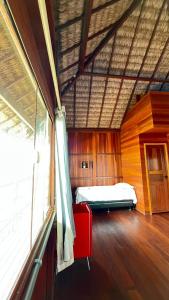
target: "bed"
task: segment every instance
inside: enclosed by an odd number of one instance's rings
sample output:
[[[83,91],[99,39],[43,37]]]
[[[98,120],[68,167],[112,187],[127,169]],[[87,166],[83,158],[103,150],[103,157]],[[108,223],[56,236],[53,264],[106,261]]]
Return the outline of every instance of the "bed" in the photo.
[[[117,184],[109,186],[96,186],[82,187],[78,187],[76,190],[76,203],[87,202],[92,209],[96,209],[107,208],[105,209],[113,208],[117,208],[124,207],[133,208],[136,206],[137,200],[136,194],[134,188],[134,187],[127,183],[117,183]]]

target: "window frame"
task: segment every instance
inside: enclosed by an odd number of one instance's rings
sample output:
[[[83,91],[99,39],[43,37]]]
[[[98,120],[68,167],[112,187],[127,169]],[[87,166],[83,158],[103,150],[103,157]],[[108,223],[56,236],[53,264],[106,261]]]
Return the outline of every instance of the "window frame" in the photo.
[[[20,274],[16,280],[15,286],[11,290],[10,299],[19,299],[22,295],[27,283],[32,269],[34,265],[34,261],[39,251],[41,244],[45,237],[45,231],[50,221],[55,210],[54,191],[54,178],[55,174],[54,165],[54,152],[55,135],[54,112],[51,106],[51,101],[47,98],[44,99],[43,91],[42,90],[27,54],[25,50],[25,47],[19,33],[14,20],[10,11],[6,6],[0,4],[0,9],[2,9],[5,16],[5,21],[10,28],[10,32],[12,32],[12,36],[14,39],[15,45],[21,55],[24,66],[26,66],[26,69],[29,69],[38,88],[42,96],[43,102],[48,112],[51,123],[50,146],[50,165],[49,188],[49,207],[46,218],[41,228],[34,244],[31,250],[26,261],[21,270]]]

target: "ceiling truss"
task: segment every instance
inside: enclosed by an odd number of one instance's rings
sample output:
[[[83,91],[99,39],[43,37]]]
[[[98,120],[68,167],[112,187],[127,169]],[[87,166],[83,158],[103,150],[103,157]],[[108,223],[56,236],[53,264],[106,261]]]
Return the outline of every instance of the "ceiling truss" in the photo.
[[[112,115],[109,126],[109,128],[112,128],[113,121],[120,97],[124,81],[128,80],[131,81],[135,81],[124,113],[124,118],[129,108],[135,92],[138,82],[147,82],[146,92],[148,92],[152,83],[160,83],[161,85],[160,90],[162,90],[165,84],[169,84],[169,71],[164,78],[156,76],[157,71],[169,45],[169,37],[166,41],[151,76],[143,76],[141,75],[158,26],[165,6],[168,0],[163,1],[153,29],[139,69],[137,75],[127,74],[127,69],[134,46],[146,0],[133,0],[128,8],[124,12],[121,17],[112,24],[106,26],[95,33],[89,35],[90,29],[91,17],[95,14],[120,1],[121,0],[111,0],[94,8],[93,7],[93,0],[86,0],[84,3],[83,13],[75,18],[69,20],[62,24],[59,23],[59,18],[57,15],[57,22],[56,35],[60,43],[61,33],[70,26],[80,21],[81,21],[81,37],[79,41],[68,47],[61,49],[60,44],[59,45],[57,49],[57,57],[63,57],[69,54],[77,48],[79,48],[79,58],[75,61],[59,70],[59,74],[64,74],[68,71],[72,71],[74,67],[77,67],[77,72],[72,76],[63,81],[60,87],[61,96],[64,96],[72,87],[74,92],[73,101],[73,114],[74,116],[73,127],[76,127],[76,94],[77,86],[76,81],[81,75],[90,77],[89,92],[86,120],[86,127],[88,127],[93,78],[96,77],[104,78],[105,82],[102,100],[101,102],[100,113],[98,121],[98,127],[100,127],[107,88],[109,79],[119,79],[120,81],[119,88],[117,94],[116,102],[113,108]],[[124,67],[120,72],[120,74],[113,74],[111,71],[112,58],[113,58],[116,40],[116,35],[118,30],[131,15],[134,11],[139,5],[140,7],[136,23],[134,33],[126,59]],[[95,71],[94,68],[96,58],[104,47],[112,38],[112,48],[107,70],[106,73]],[[91,53],[87,54],[87,43],[102,35],[104,33],[105,35]],[[90,71],[86,70],[89,65],[91,65]]]

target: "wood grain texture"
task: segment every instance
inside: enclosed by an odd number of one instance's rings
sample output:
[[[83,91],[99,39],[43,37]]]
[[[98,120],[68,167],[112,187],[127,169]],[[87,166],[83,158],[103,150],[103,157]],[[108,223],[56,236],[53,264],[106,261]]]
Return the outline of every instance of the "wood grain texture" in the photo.
[[[169,93],[167,92],[150,92],[141,98],[126,116],[123,123],[122,128],[122,129],[133,128],[135,125],[137,129],[137,134],[139,134],[147,132],[169,132]]]
[[[121,128],[121,148],[122,172],[123,180],[131,184],[135,187],[138,200],[137,209],[143,213],[151,212],[149,200],[149,187],[147,183],[146,170],[146,165],[144,149],[144,143],[168,143],[167,132],[169,132],[169,93],[162,92],[150,92],[141,99],[126,116]]]
[[[168,152],[169,152],[168,147],[169,143],[168,142],[167,135],[164,133],[148,133],[146,134],[141,134],[139,137],[140,148],[141,156],[142,177],[143,181],[142,183],[143,185],[144,196],[145,212],[150,212],[150,207],[148,199],[149,198],[148,191],[148,185],[146,175],[146,165],[144,149],[144,144],[147,143],[165,143],[167,147]]]
[[[91,260],[91,272],[88,271],[86,260],[78,260],[69,268],[58,275],[56,281],[55,300],[79,299],[86,300],[151,300],[168,300],[169,290],[169,213],[150,216],[144,216],[136,212],[129,212],[124,210],[122,211],[113,211],[109,214],[105,213],[98,213],[93,215],[93,256]]]
[[[143,181],[142,176],[141,157],[140,150],[139,137],[138,135],[130,137],[125,135],[125,131],[121,131],[121,153],[122,167],[122,171],[123,181],[128,183],[134,186],[135,188],[136,193],[138,201],[137,206],[137,210],[138,210],[143,213],[145,212],[145,208],[143,192]]]
[[[169,211],[169,199],[168,182],[167,161],[166,162],[165,144],[145,144],[145,154],[147,165],[147,179],[150,191],[150,205],[152,213],[159,212],[164,212]]]
[[[152,105],[152,112],[154,127],[154,131],[165,132],[169,132],[169,93],[167,92],[158,93],[160,92],[151,92],[149,96],[150,96]]]
[[[108,131],[88,130],[84,131],[76,130],[69,130],[68,133],[68,145],[69,151],[70,169],[71,183],[73,188],[80,186],[99,185],[109,185],[113,184],[122,180],[121,167],[121,158],[120,139],[120,135],[119,131]],[[82,161],[87,161],[89,167],[86,169],[81,168]]]

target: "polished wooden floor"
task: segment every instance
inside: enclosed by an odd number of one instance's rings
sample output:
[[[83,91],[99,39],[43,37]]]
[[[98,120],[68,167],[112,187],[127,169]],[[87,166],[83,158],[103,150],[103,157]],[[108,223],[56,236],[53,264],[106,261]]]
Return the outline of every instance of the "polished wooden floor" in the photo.
[[[56,282],[56,300],[91,300],[169,300],[169,213],[157,214],[150,216],[144,216],[134,211],[121,210],[112,212],[110,214],[104,213],[98,213],[93,215],[93,256],[91,260],[91,271],[88,271],[87,264],[85,260],[78,261],[72,266],[58,275]]]

